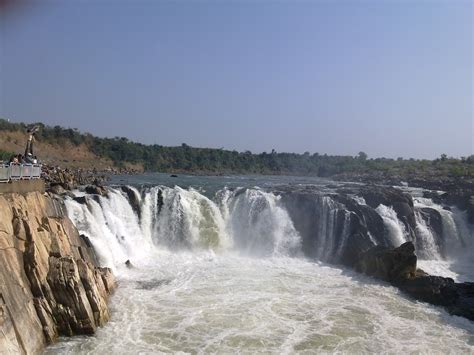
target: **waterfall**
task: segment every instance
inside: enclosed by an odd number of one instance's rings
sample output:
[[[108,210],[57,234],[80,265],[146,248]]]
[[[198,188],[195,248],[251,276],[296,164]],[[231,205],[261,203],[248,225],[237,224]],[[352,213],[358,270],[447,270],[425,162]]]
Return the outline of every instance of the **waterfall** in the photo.
[[[429,208],[438,212],[441,218],[442,226],[442,231],[441,231],[443,254],[445,258],[451,258],[456,257],[466,252],[466,250],[472,250],[474,237],[472,237],[474,233],[470,227],[464,212],[460,211],[455,207],[448,210],[437,204],[428,198],[418,197],[414,199],[416,211],[423,208]],[[417,213],[417,229],[425,230],[425,237],[436,233],[426,226],[426,222],[423,218],[419,218]],[[435,259],[437,255],[432,255]],[[429,245],[425,248],[428,249]]]
[[[143,214],[151,214],[154,219],[150,222],[146,222],[143,226],[147,233],[152,235],[156,244],[165,246],[172,249],[187,248],[192,249],[196,248],[227,249],[232,245],[232,241],[226,231],[225,222],[217,205],[209,199],[193,189],[186,190],[179,187],[170,188],[166,187],[155,187],[147,193],[146,199],[150,199],[152,203],[144,204],[142,211]],[[158,203],[160,194],[163,202]]]
[[[107,197],[99,196],[85,196],[86,203],[82,204],[70,198],[66,199],[65,202],[69,217],[73,222],[81,233],[88,237],[92,243],[102,265],[113,268],[124,263],[128,259],[138,260],[149,255],[151,240],[142,234],[137,215],[134,212],[125,196],[119,191],[111,188]]]
[[[186,190],[177,186],[173,188],[162,186],[157,186],[139,191],[129,187],[139,204],[139,213],[132,208],[125,192],[120,189],[110,188],[107,196],[85,196],[85,203],[81,203],[74,199],[68,197],[66,204],[69,216],[80,232],[89,238],[97,251],[102,265],[112,267],[122,265],[127,260],[135,261],[148,256],[154,250],[161,248],[177,250],[211,249],[215,251],[234,250],[245,254],[262,256],[277,255],[295,255],[301,251],[300,237],[286,211],[280,202],[280,197],[256,188],[252,189],[222,190],[216,196],[217,203],[191,188]]]
[[[397,247],[407,241],[407,233],[405,227],[401,221],[399,220],[397,215],[393,208],[381,204],[375,209],[382,218],[387,229],[393,245]]]
[[[316,247],[316,258],[320,260],[331,262],[338,262],[343,253],[349,235],[350,227],[350,212],[344,209],[341,205],[337,203],[329,196],[317,196],[317,202],[319,207],[316,211],[317,215],[315,217],[318,222],[317,223],[315,243]]]
[[[280,203],[280,198],[271,193],[265,192],[259,189],[238,189],[233,194],[225,193],[221,195],[221,206],[224,206],[224,214],[227,218],[227,231],[232,237],[235,244],[238,249],[249,254],[264,255],[271,251],[273,253],[283,255],[292,255],[297,253],[300,249],[300,237],[295,229],[291,220],[287,212]]]
[[[305,255],[314,259],[336,263],[354,260],[358,253],[378,244],[397,246],[413,238],[420,262],[428,261],[461,260],[472,261],[473,233],[467,222],[465,214],[455,209],[447,210],[430,200],[419,197],[414,198],[414,217],[415,223],[413,236],[409,236],[404,223],[398,217],[393,207],[381,204],[375,210],[381,218],[389,239],[388,243],[384,242],[383,226],[378,229],[362,198],[355,200],[362,209],[351,211],[334,195],[321,193],[300,194],[296,193],[278,194],[255,188],[220,189],[212,199],[191,188],[157,186],[138,189],[123,186],[119,188],[108,188],[108,196],[86,195],[77,191],[77,198],[67,198],[65,202],[69,216],[80,232],[88,237],[94,246],[102,265],[116,269],[123,266],[126,260],[131,260],[132,265],[156,256],[154,253],[165,250],[211,250],[219,253],[231,251],[246,255],[265,257],[278,255],[287,256]]]
[[[415,210],[416,226],[416,234],[418,249],[417,253],[419,257],[426,259],[441,259],[438,246],[433,235],[433,232],[428,226],[420,211]]]

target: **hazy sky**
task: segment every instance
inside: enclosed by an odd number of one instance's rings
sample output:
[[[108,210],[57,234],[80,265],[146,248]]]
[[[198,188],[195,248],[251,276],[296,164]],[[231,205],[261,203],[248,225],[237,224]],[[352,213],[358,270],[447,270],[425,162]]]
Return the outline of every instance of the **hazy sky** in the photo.
[[[58,124],[103,136],[125,136],[138,142],[178,145],[184,142],[190,145],[254,151],[284,151],[355,155],[362,150],[372,156],[434,158],[443,153],[458,156],[474,154],[473,93],[473,6],[471,1],[388,1],[195,1],[159,1],[66,0],[62,1],[38,1],[0,8],[0,116],[23,122],[41,121],[50,125]]]

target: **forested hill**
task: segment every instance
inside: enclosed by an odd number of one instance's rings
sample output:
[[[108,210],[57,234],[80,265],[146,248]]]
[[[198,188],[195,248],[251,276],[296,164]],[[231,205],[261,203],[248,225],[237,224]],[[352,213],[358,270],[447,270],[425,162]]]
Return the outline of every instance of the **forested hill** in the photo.
[[[459,159],[449,158],[444,155],[433,161],[428,160],[371,158],[361,151],[357,156],[335,156],[305,153],[301,154],[277,152],[254,154],[248,151],[244,152],[231,151],[222,149],[196,148],[184,144],[174,147],[156,145],[148,145],[132,142],[123,137],[101,138],[72,129],[57,126],[51,127],[38,123],[42,127],[36,137],[36,148],[39,158],[50,163],[66,166],[84,167],[88,165],[101,168],[109,166],[120,167],[128,166],[139,167],[147,171],[200,173],[207,174],[237,173],[246,174],[287,174],[310,175],[326,177],[341,174],[379,174],[402,177],[409,175],[429,174],[459,177],[474,177],[474,155]],[[12,123],[0,118],[0,151],[5,159],[11,154],[21,152],[27,139],[26,124],[20,123]]]

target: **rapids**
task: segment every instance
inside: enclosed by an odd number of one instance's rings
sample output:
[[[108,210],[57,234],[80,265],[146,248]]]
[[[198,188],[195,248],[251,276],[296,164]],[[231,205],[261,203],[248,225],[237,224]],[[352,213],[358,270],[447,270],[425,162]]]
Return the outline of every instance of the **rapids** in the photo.
[[[221,187],[206,180],[193,185],[165,186],[139,184],[126,188],[133,196],[134,203],[121,187],[110,188],[108,196],[85,196],[87,204],[68,198],[66,202],[68,214],[81,233],[90,239],[103,266],[112,267],[120,285],[111,300],[112,320],[93,336],[65,339],[47,349],[47,353],[123,354],[170,352],[201,353],[267,352],[282,353],[307,352],[384,352],[459,353],[474,352],[474,323],[462,318],[449,315],[442,309],[411,300],[394,288],[324,261],[337,262],[347,247],[352,212],[346,210],[329,195],[315,197],[315,209],[309,217],[318,221],[314,235],[316,246],[311,258],[305,255],[303,236],[299,233],[281,196],[268,187],[259,188],[244,178],[240,181],[223,181]],[[381,205],[375,210],[381,217],[388,233],[389,243],[396,245],[415,237],[425,250],[420,265],[428,271],[440,273],[460,280],[472,280],[472,253],[463,253],[474,238],[460,211],[447,211],[426,199],[415,198],[416,229],[410,234],[391,207]],[[445,245],[440,244],[422,209],[428,206],[437,209],[441,214]],[[366,205],[362,198],[355,196],[354,200]],[[133,267],[128,269],[124,264],[129,259]]]

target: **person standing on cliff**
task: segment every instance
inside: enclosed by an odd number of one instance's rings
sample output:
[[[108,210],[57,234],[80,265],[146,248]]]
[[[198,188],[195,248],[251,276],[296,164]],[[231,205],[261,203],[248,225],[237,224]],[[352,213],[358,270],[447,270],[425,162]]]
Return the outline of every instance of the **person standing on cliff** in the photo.
[[[35,133],[39,130],[39,126],[34,126],[30,127],[27,129],[27,133],[29,133],[29,138],[26,145],[24,158],[25,156],[25,162],[30,164],[34,163],[33,146],[34,137]]]

